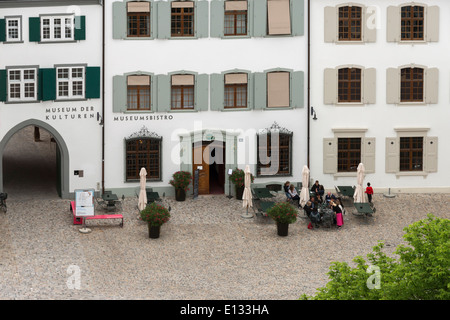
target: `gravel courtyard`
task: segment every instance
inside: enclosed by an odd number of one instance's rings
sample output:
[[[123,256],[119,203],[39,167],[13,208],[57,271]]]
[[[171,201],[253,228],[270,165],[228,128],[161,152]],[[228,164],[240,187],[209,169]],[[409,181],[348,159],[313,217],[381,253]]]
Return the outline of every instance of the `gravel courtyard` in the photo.
[[[274,223],[266,218],[257,217],[245,219],[240,216],[245,212],[241,201],[221,195],[201,196],[195,200],[189,198],[184,202],[177,202],[172,198],[165,198],[165,204],[171,206],[171,220],[162,227],[160,239],[149,239],[147,225],[137,218],[137,198],[125,198],[123,209],[124,227],[113,221],[88,221],[91,233],[81,234],[79,225],[73,225],[68,201],[56,198],[41,200],[8,198],[8,213],[0,212],[0,299],[177,299],[204,300],[241,299],[284,300],[297,299],[302,293],[313,294],[317,288],[325,285],[328,279],[326,274],[332,261],[350,261],[357,255],[367,256],[379,239],[386,242],[386,252],[392,253],[397,245],[403,242],[403,228],[431,213],[439,217],[449,218],[450,214],[444,204],[450,203],[450,194],[400,194],[392,199],[375,193],[374,200],[377,210],[374,216],[367,219],[352,214],[350,205],[344,218],[345,225],[342,230],[322,228],[311,230],[307,229],[308,220],[301,218],[290,226],[288,237],[278,237]],[[283,201],[283,195],[278,200]]]

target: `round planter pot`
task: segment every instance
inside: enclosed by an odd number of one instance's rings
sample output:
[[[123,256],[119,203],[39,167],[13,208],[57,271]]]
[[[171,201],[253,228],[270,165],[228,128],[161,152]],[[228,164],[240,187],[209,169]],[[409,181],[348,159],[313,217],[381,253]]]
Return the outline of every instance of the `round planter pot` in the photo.
[[[236,199],[238,200],[242,200],[243,193],[244,191],[244,187],[242,186],[237,186],[235,187],[236,195]]]
[[[186,193],[184,189],[176,189],[175,191],[175,195],[176,201],[185,201],[186,197]]]
[[[152,226],[149,224],[148,223],[149,233],[149,238],[150,238],[154,239],[159,238],[160,234],[160,226]]]
[[[288,223],[277,223],[277,234],[280,236],[286,236],[288,235],[288,231],[289,225]]]

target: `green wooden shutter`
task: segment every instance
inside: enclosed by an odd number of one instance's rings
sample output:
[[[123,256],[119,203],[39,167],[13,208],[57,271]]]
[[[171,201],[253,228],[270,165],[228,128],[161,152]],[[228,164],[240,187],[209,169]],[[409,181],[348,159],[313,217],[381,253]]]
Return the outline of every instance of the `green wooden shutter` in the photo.
[[[3,102],[7,101],[7,74],[6,70],[2,69],[4,70],[0,70],[0,101],[4,101]]]
[[[290,106],[293,108],[300,108],[304,107],[304,72],[302,71],[297,71],[295,72],[291,72],[291,95],[290,93],[291,101]]]
[[[46,68],[44,69],[39,69],[39,83],[40,97],[42,101],[45,101],[56,100],[56,69],[52,68]]]
[[[195,30],[196,37],[201,38],[207,38],[209,35],[209,2],[207,1],[197,1],[196,4],[195,20],[196,26],[196,32]]]
[[[157,3],[156,3],[153,1],[151,1],[150,4],[151,8],[150,15],[151,22],[150,20],[151,30],[150,34],[152,38],[156,38],[157,37],[158,23],[158,10]]]
[[[100,98],[101,78],[101,76],[100,67],[86,67],[86,71],[85,72],[86,76],[85,83],[85,98],[90,99],[96,99]]]
[[[162,39],[169,39],[171,36],[171,3],[169,2],[158,1],[158,33],[157,38]]]
[[[195,91],[195,109],[198,111],[208,111],[209,91],[209,76],[206,74],[200,74],[196,76]]]
[[[300,36],[304,35],[304,0],[291,0],[290,8],[291,10],[291,25],[292,35],[295,36]]]
[[[4,19],[0,19],[0,42],[2,42],[6,41],[6,20]]]
[[[113,35],[113,39],[123,39],[127,37],[126,12],[126,2],[118,1],[113,3]]]
[[[254,109],[266,109],[267,103],[267,90],[266,73],[262,73],[258,72],[254,74]]]
[[[116,113],[125,112],[127,109],[127,77],[122,75],[117,75],[113,77],[113,112]]]
[[[256,0],[258,1],[253,1],[253,32],[252,36],[257,37],[262,37],[266,36],[267,32],[267,0]]]
[[[219,37],[219,38],[224,36],[224,1],[222,0],[215,0],[211,1],[211,8],[210,33],[210,37]]]
[[[167,75],[157,75],[157,102],[156,111],[162,112],[166,112],[171,110],[171,76]]]
[[[39,42],[41,39],[40,20],[40,18],[38,17],[30,17],[29,20],[29,41],[32,42]]]
[[[219,111],[224,109],[224,75],[222,74],[211,74],[210,78],[211,84],[211,88],[210,109],[213,111]]]
[[[84,16],[75,16],[75,28],[74,39],[77,40],[86,40],[86,17]]]
[[[254,85],[255,87],[254,82],[255,82],[254,78],[254,74],[250,73],[248,73],[247,94],[247,108],[249,109],[253,109],[254,107]]]

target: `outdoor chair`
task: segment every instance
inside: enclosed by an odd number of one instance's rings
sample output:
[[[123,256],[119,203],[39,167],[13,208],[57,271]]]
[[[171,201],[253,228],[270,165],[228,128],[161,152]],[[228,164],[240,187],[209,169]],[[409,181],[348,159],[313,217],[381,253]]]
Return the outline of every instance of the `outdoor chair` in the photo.
[[[275,201],[262,201],[262,199],[266,199],[274,197],[266,188],[252,188],[251,191],[252,192],[253,208],[255,214],[259,214],[262,216],[267,216],[267,210],[271,208],[271,207],[275,205]],[[254,210],[256,209],[257,211]]]

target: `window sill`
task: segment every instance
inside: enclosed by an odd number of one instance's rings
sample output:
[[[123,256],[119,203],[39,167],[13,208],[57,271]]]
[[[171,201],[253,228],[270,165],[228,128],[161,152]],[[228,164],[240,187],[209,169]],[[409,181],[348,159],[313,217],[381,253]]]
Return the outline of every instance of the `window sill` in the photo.
[[[334,179],[336,179],[342,177],[357,177],[357,172],[339,172],[334,174],[333,175]]]
[[[335,44],[352,45],[359,45],[364,44],[367,43],[362,40],[353,40],[355,41],[349,40],[338,40],[334,42]]]
[[[86,101],[89,99],[85,98],[77,98],[69,99],[71,98],[62,99],[56,98],[56,99],[52,101],[57,102],[65,102],[82,101]]]
[[[410,101],[412,102],[400,102],[396,104],[399,106],[425,106],[429,104],[425,102],[414,102]]]
[[[247,34],[248,35],[225,35],[221,36],[221,39],[246,39],[251,38],[251,35]]]
[[[24,41],[22,40],[7,40],[2,42],[4,43],[2,44],[15,44],[24,43]]]
[[[48,41],[40,41],[36,43],[41,44],[52,44],[69,43],[75,43],[79,41],[77,40],[50,40]]]
[[[194,112],[198,112],[198,109],[197,111],[194,107],[194,109],[171,109],[166,111],[169,113],[185,113]]]
[[[36,99],[37,100],[19,100],[9,101],[5,101],[5,104],[18,104],[35,103],[39,103],[40,101]]]
[[[366,105],[362,102],[339,102],[334,105],[338,106],[351,107],[356,107],[354,106],[358,107]]]
[[[123,38],[125,40],[153,40],[156,38],[153,36],[149,36],[133,37],[128,36]]]
[[[397,179],[401,177],[408,176],[423,176],[421,177],[426,178],[428,174],[428,172],[422,171],[406,171],[402,172],[398,172],[395,174]]]
[[[219,111],[226,112],[241,111],[250,111],[253,109],[246,107],[244,108],[224,108]]]

